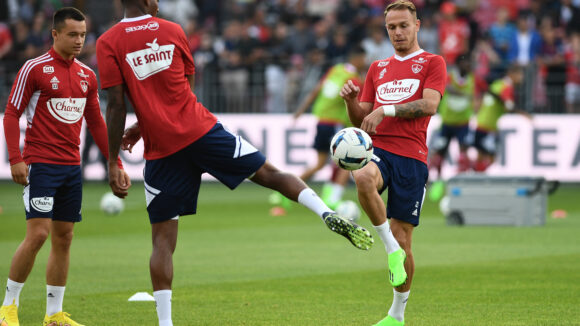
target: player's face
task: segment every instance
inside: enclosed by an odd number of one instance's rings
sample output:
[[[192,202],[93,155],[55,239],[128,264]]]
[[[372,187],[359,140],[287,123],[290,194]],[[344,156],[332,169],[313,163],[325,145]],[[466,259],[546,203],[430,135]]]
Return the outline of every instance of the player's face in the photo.
[[[86,21],[79,21],[72,19],[66,19],[60,30],[53,29],[52,34],[54,41],[54,47],[56,51],[67,59],[71,59],[75,56],[79,55],[85,42],[86,32]]]
[[[388,32],[390,40],[398,55],[405,55],[418,49],[417,34],[421,22],[413,16],[409,10],[390,10],[385,17],[386,28]]]
[[[147,7],[146,6],[147,13],[154,17],[156,17],[158,13],[159,9],[158,2],[159,4],[159,0],[148,0]]]

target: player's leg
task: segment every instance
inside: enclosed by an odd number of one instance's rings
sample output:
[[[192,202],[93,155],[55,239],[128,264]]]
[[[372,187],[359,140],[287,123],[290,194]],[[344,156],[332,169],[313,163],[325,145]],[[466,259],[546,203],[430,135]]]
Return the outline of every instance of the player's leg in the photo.
[[[406,273],[404,268],[405,254],[391,232],[386,213],[386,208],[381,196],[382,191],[384,191],[389,180],[389,172],[384,160],[387,158],[384,155],[385,151],[375,148],[375,157],[372,162],[368,164],[360,170],[353,171],[353,175],[356,183],[359,201],[364,210],[369,217],[374,227],[382,241],[388,254],[389,274],[389,280],[395,287],[405,282],[406,277]]]
[[[331,181],[329,185],[329,193],[325,196],[323,191],[322,197],[326,204],[333,209],[337,207],[341,200],[344,193],[345,188],[349,180],[351,175],[350,171],[342,169],[334,165],[333,168],[333,173]]]
[[[467,152],[470,145],[472,141],[472,134],[470,133],[469,126],[465,125],[458,128],[456,135],[459,145],[459,152],[460,150],[457,166],[459,172],[464,172],[468,171],[471,167],[471,162],[468,156]]]
[[[250,177],[250,180],[262,186],[275,190],[279,192],[288,198],[301,204],[317,214],[331,230],[344,236],[355,246],[360,249],[368,250],[372,246],[373,240],[369,232],[365,229],[347,220],[340,217],[324,203],[320,197],[299,178],[292,174],[281,171],[267,161],[258,169],[254,175]]]
[[[319,171],[327,164],[329,155],[328,153],[328,149],[325,151],[318,151],[317,154],[317,161],[315,165],[307,168],[302,174],[299,178],[306,182],[311,179],[314,175],[316,173]]]
[[[70,222],[60,221],[56,220],[52,222],[51,233],[51,249],[49,255],[46,271],[47,297],[46,315],[50,316],[63,311],[63,302],[66,283],[68,274],[70,259],[70,248],[73,237],[74,223]]]
[[[70,262],[70,248],[73,240],[74,224],[81,221],[82,191],[82,171],[80,166],[63,166],[55,165],[52,168],[63,176],[61,183],[57,189],[54,198],[54,211],[51,226],[51,249],[49,255],[46,272],[46,287],[47,291],[46,312],[43,325],[64,325],[79,326],[80,324],[70,318],[69,314],[63,311],[63,303]]]
[[[153,248],[150,260],[150,273],[154,291],[153,293],[156,303],[156,309],[160,326],[172,326],[171,309],[171,304],[172,290],[171,290],[173,275],[173,262],[172,257],[176,247],[178,228],[178,219],[169,220],[152,224],[152,236]]]

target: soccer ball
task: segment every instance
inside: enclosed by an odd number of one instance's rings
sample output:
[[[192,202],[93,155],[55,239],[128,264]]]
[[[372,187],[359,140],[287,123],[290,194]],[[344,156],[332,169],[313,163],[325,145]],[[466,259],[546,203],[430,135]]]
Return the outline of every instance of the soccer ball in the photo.
[[[110,215],[116,215],[123,211],[124,207],[124,203],[122,199],[116,196],[113,193],[109,192],[103,195],[100,202],[100,208],[105,214]]]
[[[360,210],[357,204],[353,201],[349,200],[345,200],[340,202],[336,209],[336,211],[340,216],[345,218],[354,222],[358,220],[360,217]]]
[[[348,170],[356,170],[365,166],[373,157],[373,150],[372,141],[369,135],[361,129],[353,127],[349,127],[341,130],[331,139],[330,151],[332,159],[339,167]]]

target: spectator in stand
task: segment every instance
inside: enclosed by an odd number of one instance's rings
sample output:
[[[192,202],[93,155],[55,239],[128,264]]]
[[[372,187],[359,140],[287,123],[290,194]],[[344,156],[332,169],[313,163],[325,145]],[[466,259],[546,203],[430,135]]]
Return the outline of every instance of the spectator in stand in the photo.
[[[330,64],[337,64],[346,61],[349,48],[347,36],[347,31],[344,25],[339,25],[333,29],[331,41],[326,50],[326,56]]]
[[[384,26],[374,26],[370,28],[370,35],[361,41],[361,45],[367,54],[366,61],[367,59],[367,66],[369,66],[375,61],[380,60],[391,57],[396,53],[393,47],[386,34]]]
[[[546,96],[548,100],[547,112],[552,113],[561,113],[564,109],[564,91],[566,80],[566,64],[564,56],[565,50],[565,46],[563,41],[557,34],[557,32],[553,26],[551,18],[547,16],[542,20],[541,31],[543,41],[538,61],[543,71],[544,81],[546,89]]]
[[[419,43],[422,49],[430,53],[440,53],[439,48],[440,47],[439,40],[439,33],[438,24],[435,23],[432,15],[423,15],[421,19],[421,25],[420,29],[418,33]]]
[[[489,29],[489,33],[492,44],[495,51],[499,56],[501,60],[501,69],[505,70],[509,64],[509,55],[512,41],[515,37],[516,33],[516,29],[509,20],[509,10],[505,7],[501,7],[498,9],[496,21]]]
[[[442,18],[439,24],[439,37],[441,54],[448,65],[454,64],[456,59],[459,55],[468,51],[470,32],[468,21],[457,17],[457,9],[454,3],[447,1],[441,5],[440,10]]]
[[[0,59],[2,59],[12,48],[13,42],[12,35],[10,29],[6,23],[0,22]]]
[[[571,37],[571,42],[568,44],[565,55],[567,71],[567,78],[565,88],[565,92],[566,108],[568,113],[580,113],[580,48],[574,46],[574,44],[579,43],[580,40],[574,40],[574,38],[580,38],[579,34],[573,34]]]

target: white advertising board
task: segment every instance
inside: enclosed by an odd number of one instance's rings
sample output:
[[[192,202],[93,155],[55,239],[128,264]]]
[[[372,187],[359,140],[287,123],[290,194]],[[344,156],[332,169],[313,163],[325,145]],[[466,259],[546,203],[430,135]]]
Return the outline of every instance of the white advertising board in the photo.
[[[506,115],[500,121],[501,144],[497,160],[488,170],[489,175],[508,176],[543,176],[548,179],[569,182],[580,182],[580,115],[535,115],[533,121],[518,115]],[[270,114],[222,114],[217,117],[230,131],[240,134],[265,154],[272,163],[282,170],[297,174],[301,173],[307,164],[314,164],[316,160],[316,153],[311,147],[316,131],[316,118],[310,115],[306,115],[295,121],[291,115],[285,114],[276,115]],[[141,180],[144,163],[142,156],[144,146],[140,141],[131,153],[125,152],[121,154],[126,169],[133,180]],[[95,145],[91,150],[89,162],[85,168],[85,174],[88,179],[99,180],[105,177],[104,167],[98,162],[98,150]],[[450,159],[445,161],[442,176],[446,179],[457,173],[454,159],[458,156],[457,144],[452,143],[450,147]],[[0,179],[11,179],[5,140],[0,145]],[[433,116],[428,131],[429,136],[438,128],[440,121],[438,116]],[[317,175],[315,180],[327,179],[331,172],[331,168],[327,167]],[[21,142],[23,142],[26,122],[23,117],[20,121],[21,129]],[[135,115],[128,115],[127,120],[128,125],[135,121]],[[469,156],[474,157],[475,152],[471,151]],[[80,139],[84,140],[84,129]],[[0,127],[3,136],[3,127],[0,123]]]

